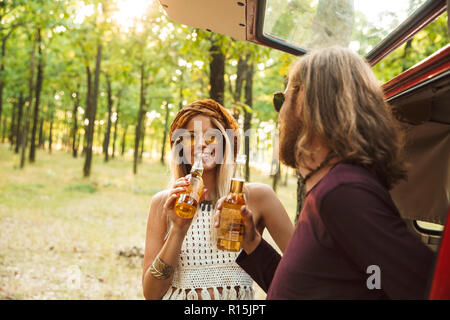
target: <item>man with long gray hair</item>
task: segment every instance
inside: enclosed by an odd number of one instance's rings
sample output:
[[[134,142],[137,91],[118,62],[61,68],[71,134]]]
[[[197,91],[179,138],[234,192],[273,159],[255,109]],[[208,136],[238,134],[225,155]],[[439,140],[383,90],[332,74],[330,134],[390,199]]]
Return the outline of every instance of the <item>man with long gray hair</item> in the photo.
[[[359,56],[348,49],[333,47],[312,52],[300,58],[291,70],[286,91],[274,94],[274,106],[279,111],[280,133],[280,160],[288,166],[298,169],[305,183],[305,201],[296,228],[282,258],[256,231],[252,217],[255,213],[245,207],[241,210],[245,223],[243,250],[236,261],[267,293],[267,299],[425,299],[430,272],[433,264],[433,253],[417,238],[409,232],[389,194],[389,190],[399,181],[406,178],[407,173],[403,151],[403,139],[370,66]]]

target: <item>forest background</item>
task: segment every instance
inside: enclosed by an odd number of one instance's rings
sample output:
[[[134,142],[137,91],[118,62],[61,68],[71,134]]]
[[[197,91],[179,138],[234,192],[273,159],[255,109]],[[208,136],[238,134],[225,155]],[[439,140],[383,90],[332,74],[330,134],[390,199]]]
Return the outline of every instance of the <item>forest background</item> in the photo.
[[[286,53],[179,24],[168,19],[157,1],[127,0],[42,0],[36,1],[15,0],[0,2],[0,299],[142,299],[141,267],[147,217],[151,196],[167,187],[169,172],[168,166],[170,151],[168,128],[178,110],[193,101],[209,97],[223,104],[237,120],[243,133],[251,128],[252,135],[242,143],[242,152],[247,154],[246,180],[267,183],[274,188],[293,220],[297,209],[297,172],[279,164],[277,154],[278,124],[272,105],[272,92],[284,90],[289,67],[297,58]],[[380,83],[384,83],[449,43],[447,31],[447,15],[443,15],[372,68]],[[361,32],[361,48],[380,39],[363,37]]]

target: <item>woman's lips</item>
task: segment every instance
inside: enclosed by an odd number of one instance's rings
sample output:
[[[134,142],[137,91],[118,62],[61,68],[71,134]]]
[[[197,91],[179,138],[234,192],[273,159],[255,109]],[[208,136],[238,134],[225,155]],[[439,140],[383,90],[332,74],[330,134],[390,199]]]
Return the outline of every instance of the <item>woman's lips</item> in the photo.
[[[215,153],[214,151],[210,153],[206,152],[203,153],[203,162],[206,164],[212,163],[215,159],[214,160]]]

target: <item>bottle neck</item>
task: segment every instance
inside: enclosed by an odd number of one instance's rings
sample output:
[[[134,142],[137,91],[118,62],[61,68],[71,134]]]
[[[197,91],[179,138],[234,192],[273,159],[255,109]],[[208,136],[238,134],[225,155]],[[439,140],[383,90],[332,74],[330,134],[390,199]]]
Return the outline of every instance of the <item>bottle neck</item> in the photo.
[[[203,171],[204,170],[193,169],[195,170],[191,170],[190,174],[192,175],[190,176],[197,177],[202,177]]]
[[[246,180],[242,179],[233,178],[231,181],[230,192],[233,193],[243,193],[244,185],[245,181]]]
[[[203,173],[203,167],[202,158],[203,157],[199,156],[194,163],[192,167],[190,172],[192,175],[199,176],[201,177]]]

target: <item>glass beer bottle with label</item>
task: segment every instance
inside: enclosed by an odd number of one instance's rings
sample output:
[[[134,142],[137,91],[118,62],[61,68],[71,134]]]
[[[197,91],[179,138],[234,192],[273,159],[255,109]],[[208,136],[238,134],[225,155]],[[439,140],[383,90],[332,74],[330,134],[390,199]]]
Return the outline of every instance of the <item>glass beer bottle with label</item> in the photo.
[[[244,173],[244,168],[246,159],[246,155],[239,155],[236,161],[233,178],[232,177],[230,191],[223,203],[220,215],[220,224],[217,232],[217,246],[220,250],[236,252],[240,251],[243,238],[244,229],[244,225],[240,210],[243,205],[245,205],[244,192],[244,186],[245,182]]]
[[[195,159],[195,161],[191,169],[190,173],[187,177],[189,184],[184,192],[180,194],[177,200],[174,208],[175,212],[179,217],[187,219],[191,219],[195,215],[203,190],[203,181],[202,177],[203,171],[203,154],[199,154]]]

